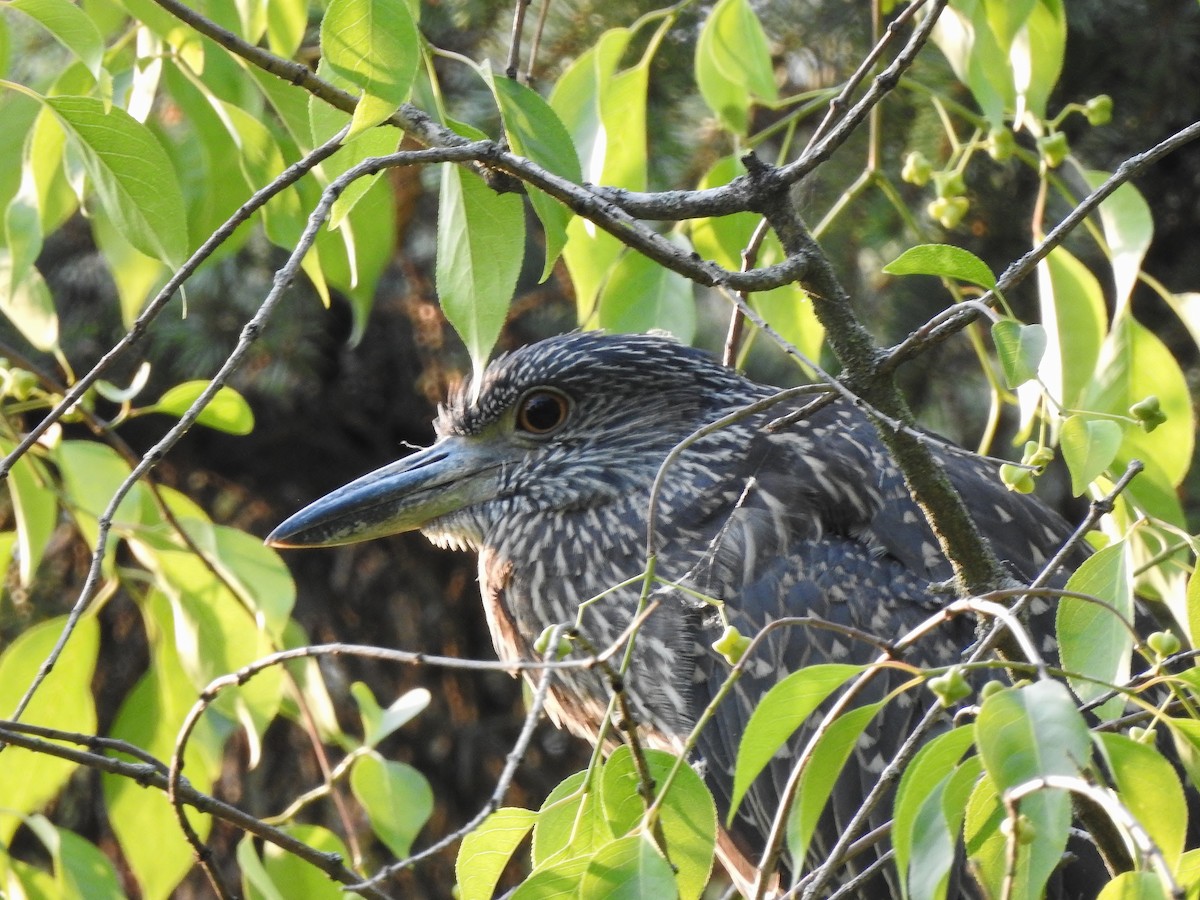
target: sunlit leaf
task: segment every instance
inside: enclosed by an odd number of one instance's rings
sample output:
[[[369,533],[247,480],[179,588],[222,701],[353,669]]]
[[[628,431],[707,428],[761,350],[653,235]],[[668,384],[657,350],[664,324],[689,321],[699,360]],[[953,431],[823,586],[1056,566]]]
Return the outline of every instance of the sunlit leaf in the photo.
[[[385,759],[372,750],[356,758],[351,771],[350,782],[355,796],[366,811],[374,834],[401,860],[409,854],[414,840],[427,821],[433,810],[433,793],[428,782],[420,772],[405,763]]]
[[[717,814],[713,799],[700,776],[688,765],[683,765],[677,772],[664,799],[658,819],[671,865],[675,868],[678,891],[683,900],[698,900],[708,882],[713,862],[716,838]],[[605,764],[601,781],[604,808],[614,835],[627,834],[642,821],[646,806],[639,792],[639,778],[630,749],[623,745],[613,753]],[[655,795],[660,795],[669,775],[678,759],[672,754],[656,750],[645,750],[644,755],[648,773],[656,788]]]
[[[696,331],[696,313],[692,282],[681,275],[634,251],[627,251],[610,273],[599,298],[599,326],[614,333],[637,333],[657,329],[668,331],[685,343],[690,343]]]
[[[456,861],[456,873],[460,900],[491,900],[495,894],[499,879],[517,847],[532,828],[536,815],[533,811],[520,808],[504,807],[494,811],[482,824],[464,837]]]
[[[554,110],[541,96],[512,79],[496,76],[488,70],[488,80],[502,113],[506,135],[513,150],[537,163],[546,169],[576,183],[583,179],[580,164],[570,135]],[[568,208],[541,191],[532,188],[527,195],[544,228],[546,243],[542,280],[548,277],[566,242],[566,227],[573,214]]]
[[[649,897],[671,900],[678,896],[671,866],[646,833],[641,833],[618,839],[600,848],[590,862],[580,883],[580,897],[604,897],[613,900],[642,900]]]
[[[58,344],[58,320],[52,297],[40,272],[34,268],[28,266],[22,279],[15,282],[12,256],[7,247],[0,247],[0,310],[26,339],[35,347],[44,351],[52,351]]]
[[[436,281],[441,306],[446,316],[466,345],[477,376],[481,374],[506,318],[524,255],[524,216],[520,198],[511,194],[497,194],[476,175],[453,164],[444,164],[439,202]]]
[[[1062,665],[1068,671],[1088,678],[1070,678],[1071,688],[1081,700],[1089,701],[1105,693],[1108,685],[1123,684],[1129,676],[1134,636],[1124,622],[1133,624],[1133,585],[1124,542],[1117,542],[1100,550],[1086,560],[1070,578],[1066,586],[1068,590],[1093,596],[1113,608],[1072,597],[1064,597],[1059,602],[1056,618],[1056,631]],[[1102,719],[1118,714],[1125,701],[1121,698],[1115,698],[1095,713]]]
[[[1169,866],[1174,867],[1184,849],[1188,823],[1188,806],[1175,768],[1154,745],[1135,741],[1123,734],[1099,732],[1094,736],[1102,749],[1120,799],[1154,841]]]
[[[912,247],[882,268],[884,272],[897,275],[925,274],[963,281],[989,289],[995,288],[995,276],[987,265],[971,252],[955,246],[943,244],[925,244]]]
[[[775,754],[822,702],[835,690],[856,674],[862,671],[862,667],[848,664],[820,664],[806,667],[790,674],[776,684],[759,700],[742,735],[739,747],[729,815],[733,815],[751,784]]]
[[[380,708],[370,688],[362,682],[355,682],[351,687],[351,693],[358,706],[364,729],[364,745],[375,746],[415,717],[429,705],[432,696],[427,689],[419,688],[407,691],[398,698],[385,710]]]
[[[237,391],[227,386],[222,386],[209,403],[199,414],[196,423],[224,432],[237,435],[249,434],[254,428],[253,414],[247,402]],[[173,416],[182,416],[209,386],[209,382],[197,380],[182,383],[171,388],[162,395],[157,402],[145,410]]]
[[[580,772],[566,778],[553,790],[541,806],[534,826],[532,856],[535,868],[557,857],[564,859],[588,855],[615,837],[606,819],[598,787],[594,785],[588,790],[583,789],[587,772]]]
[[[1103,293],[1094,275],[1067,251],[1060,247],[1052,251],[1038,267],[1038,280],[1042,323],[1046,331],[1047,349],[1039,368],[1041,377],[1052,397],[1066,407],[1076,407],[1092,380],[1106,328],[1106,317]]]
[[[713,8],[706,20],[696,44],[695,73],[698,87],[708,107],[722,119],[727,128],[737,134],[746,134],[748,127],[748,110],[752,100],[773,101],[778,96],[766,36],[748,0],[721,0]]]
[[[25,722],[73,732],[94,733],[97,726],[91,685],[99,646],[99,629],[94,617],[88,616],[79,621],[56,664],[31,701],[21,719]],[[4,752],[4,761],[0,768],[0,795],[4,809],[21,814],[37,811],[54,798],[77,766],[72,762],[10,746]],[[27,628],[0,653],[0,716],[10,717],[61,635],[66,621],[65,617],[57,617]],[[0,816],[0,845],[7,846],[21,820],[8,816]]]
[[[79,148],[96,194],[121,233],[137,249],[170,265],[179,265],[188,245],[187,223],[182,196],[171,164],[162,146],[148,129],[117,106],[106,107],[100,100],[87,97],[58,96],[45,99]]]
[[[32,455],[26,454],[15,462],[8,476],[7,483],[16,521],[17,544],[19,556],[19,580],[24,587],[31,584],[45,549],[57,524],[58,512],[58,499],[43,467]],[[0,452],[7,454],[15,450],[15,444],[0,437]]]
[[[38,21],[58,41],[82,61],[95,78],[99,78],[104,55],[104,41],[90,17],[77,6],[65,0],[10,0],[7,6],[22,12]]]
[[[805,858],[812,838],[834,786],[864,730],[887,701],[881,701],[843,712],[821,737],[801,777],[796,798],[788,820],[786,837],[789,851],[796,860]]]
[[[270,843],[264,843],[262,850],[264,868],[273,883],[285,898],[303,898],[307,900],[341,900],[344,896],[343,888],[324,872],[290,852]],[[341,839],[325,828],[314,825],[292,825],[285,828],[286,832],[296,839],[324,853],[335,854],[344,859],[350,859],[350,854]]]
[[[1100,204],[1100,217],[1111,258],[1117,302],[1113,318],[1118,320],[1128,313],[1128,303],[1139,276],[1142,261],[1153,237],[1153,218],[1148,204],[1134,185],[1127,182],[1120,186]],[[1085,171],[1084,176],[1091,187],[1096,188],[1109,177],[1109,173],[1098,171]]]
[[[351,137],[383,121],[408,99],[420,60],[420,45],[417,30],[405,0],[332,0],[322,21],[320,41],[323,59],[341,76],[363,90],[352,119]]]

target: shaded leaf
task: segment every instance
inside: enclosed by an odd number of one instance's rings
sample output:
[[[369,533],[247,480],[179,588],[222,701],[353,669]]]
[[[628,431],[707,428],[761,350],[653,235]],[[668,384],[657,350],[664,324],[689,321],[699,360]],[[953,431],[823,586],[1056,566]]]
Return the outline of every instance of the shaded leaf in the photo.
[[[640,333],[655,329],[668,331],[684,343],[690,343],[696,332],[696,313],[692,281],[635,251],[626,252],[609,274],[599,299],[599,327],[614,333]]]
[[[1073,495],[1078,496],[1083,494],[1094,479],[1105,473],[1115,458],[1124,437],[1124,429],[1114,421],[1103,419],[1090,419],[1080,415],[1074,415],[1067,418],[1062,425],[1059,439],[1063,457],[1071,476]]]
[[[1047,346],[1047,336],[1044,328],[1037,324],[1024,324],[1012,319],[1002,319],[992,325],[991,332],[1008,388],[1014,388],[1036,377],[1038,368]]]
[[[1061,598],[1056,617],[1056,631],[1062,665],[1066,670],[1088,676],[1100,683],[1080,678],[1070,678],[1071,687],[1082,700],[1087,701],[1104,694],[1108,685],[1122,684],[1129,678],[1133,636],[1121,619],[1132,622],[1134,610],[1132,584],[1124,541],[1103,548],[1087,559],[1070,578],[1066,586],[1068,590],[1091,595],[1112,606],[1111,610],[1102,605],[1071,597]],[[1115,698],[1095,713],[1102,718],[1117,714],[1124,703],[1123,698]]]
[[[904,875],[905,891],[918,870],[936,882],[943,876],[938,871],[948,871],[954,855],[955,836],[949,833],[940,814],[940,801],[947,779],[974,740],[973,725],[966,725],[937,736],[918,751],[905,769],[895,795],[892,834],[897,870]],[[909,859],[915,856],[914,844],[918,845],[921,864],[910,872]],[[927,821],[932,814],[939,822]],[[935,843],[939,851],[930,852]],[[916,896],[928,896],[923,891]]]
[[[1184,849],[1188,823],[1187,803],[1175,769],[1156,746],[1135,741],[1123,734],[1099,732],[1095,736],[1103,752],[1116,789],[1123,804],[1149,834],[1163,855],[1168,865],[1173,868],[1181,857]]]

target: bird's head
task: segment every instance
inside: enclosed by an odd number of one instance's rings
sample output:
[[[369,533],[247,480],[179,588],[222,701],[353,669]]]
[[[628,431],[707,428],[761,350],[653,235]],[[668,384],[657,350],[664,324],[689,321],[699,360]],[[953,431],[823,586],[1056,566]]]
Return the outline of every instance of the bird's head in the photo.
[[[588,509],[647,490],[666,454],[682,437],[731,408],[754,398],[754,386],[703,353],[663,336],[577,333],[537,343],[491,362],[479,383],[459,389],[440,410],[435,425],[438,437],[432,446],[364,476],[306,507],[276,528],[266,540],[276,547],[333,546],[420,528],[439,544],[479,548],[493,529],[516,514]]]

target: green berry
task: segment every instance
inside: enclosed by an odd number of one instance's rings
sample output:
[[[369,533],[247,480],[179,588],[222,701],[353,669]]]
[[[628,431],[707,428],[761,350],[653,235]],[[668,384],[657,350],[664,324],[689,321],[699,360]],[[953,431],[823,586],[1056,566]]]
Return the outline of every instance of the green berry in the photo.
[[[744,655],[751,643],[750,639],[740,633],[735,626],[727,626],[720,637],[711,644],[713,650],[719,654],[731,665],[736,665]]]
[[[1156,395],[1150,395],[1129,408],[1129,413],[1138,423],[1145,432],[1149,433],[1167,421],[1167,415],[1161,410],[1160,401]]]
[[[1016,141],[1011,130],[1002,126],[998,126],[991,129],[988,134],[986,148],[989,155],[995,162],[1005,162],[1013,156],[1016,148]]]
[[[1041,157],[1049,168],[1056,168],[1064,162],[1069,154],[1070,148],[1065,134],[1061,132],[1053,132],[1038,139],[1038,147]]]
[[[985,683],[980,691],[980,703],[984,702],[990,697],[1007,689],[1003,682],[997,680],[993,680]]]
[[[969,208],[969,201],[964,197],[940,197],[930,202],[927,207],[927,212],[934,219],[946,230],[952,230],[959,225]]]
[[[27,400],[38,386],[39,382],[36,375],[29,371],[19,368],[9,370],[6,392],[16,400],[21,401]]]
[[[1178,637],[1172,633],[1164,631],[1159,631],[1149,635],[1146,640],[1147,644],[1159,659],[1164,659],[1173,655],[1181,649],[1181,643]]]
[[[1001,822],[1000,831],[1007,837],[1015,831],[1017,842],[1023,845],[1030,845],[1036,838],[1036,827],[1031,819],[1026,814],[1019,814],[1015,820],[1007,817]]]
[[[962,197],[966,192],[965,182],[961,173],[955,170],[935,173],[933,177],[936,193],[939,198],[955,198]]]
[[[919,186],[923,186],[928,183],[932,173],[932,166],[928,159],[919,151],[911,151],[905,158],[901,172],[901,177],[903,181]]]
[[[948,708],[971,696],[972,689],[959,667],[953,667],[945,673],[928,680],[928,686],[938,699],[943,707]]]
[[[557,626],[547,626],[534,642],[533,649],[538,655],[544,657],[549,649],[549,642]],[[571,643],[564,634],[560,634],[554,656],[558,659],[563,659],[570,653]]]
[[[1050,447],[1042,445],[1035,441],[1026,442],[1022,463],[1024,465],[1033,467],[1035,474],[1040,474],[1044,469],[1054,458],[1054,452]]]
[[[1035,487],[1033,474],[1031,470],[1025,467],[1011,464],[1005,464],[1000,467],[999,473],[1003,484],[1011,491],[1024,494],[1032,493]]]
[[[1085,103],[1084,114],[1091,126],[1102,126],[1107,124],[1112,120],[1113,100],[1109,95],[1102,94],[1092,98]]]

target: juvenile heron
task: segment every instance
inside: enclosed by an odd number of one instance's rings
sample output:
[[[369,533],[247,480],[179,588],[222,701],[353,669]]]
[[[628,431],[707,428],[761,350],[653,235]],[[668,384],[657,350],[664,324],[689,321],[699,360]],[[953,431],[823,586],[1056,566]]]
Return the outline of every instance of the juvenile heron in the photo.
[[[538,343],[493,361],[474,390],[462,388],[438,411],[436,444],[356,480],[289,518],[267,540],[279,547],[329,546],[420,528],[437,545],[477,551],[485,612],[496,651],[504,660],[533,659],[535,641],[550,624],[579,622],[587,646],[604,649],[629,627],[641,586],[604,592],[645,570],[651,488],[670,451],[697,429],[776,393],[719,364],[704,353],[661,336],[578,333]],[[749,636],[780,617],[807,616],[832,622],[833,628],[781,627],[762,643],[735,689],[700,735],[693,760],[714,792],[724,822],[738,741],[759,696],[787,673],[816,662],[868,662],[879,648],[854,638],[855,630],[893,641],[948,602],[938,585],[953,573],[870,421],[854,407],[838,401],[775,431],[767,424],[803,404],[803,398],[746,416],[693,442],[664,470],[656,500],[657,573],[667,585],[655,593],[660,606],[638,627],[626,688],[636,720],[658,744],[669,747],[686,734],[729,674],[731,664],[711,647],[725,627],[709,597],[723,602],[728,624]],[[1066,524],[1036,500],[1006,490],[989,463],[931,438],[934,451],[1000,559],[1022,580],[1034,577],[1067,535]],[[924,705],[905,697],[891,704],[858,744],[855,761],[835,792],[811,852],[819,857],[835,838]],[[565,672],[552,689],[547,711],[559,726],[594,741],[611,687],[595,669]],[[755,858],[776,810],[790,762],[781,754],[755,784],[723,849],[727,867],[738,868],[737,847]],[[973,623],[958,619],[916,648],[913,663],[952,664],[974,637]]]

